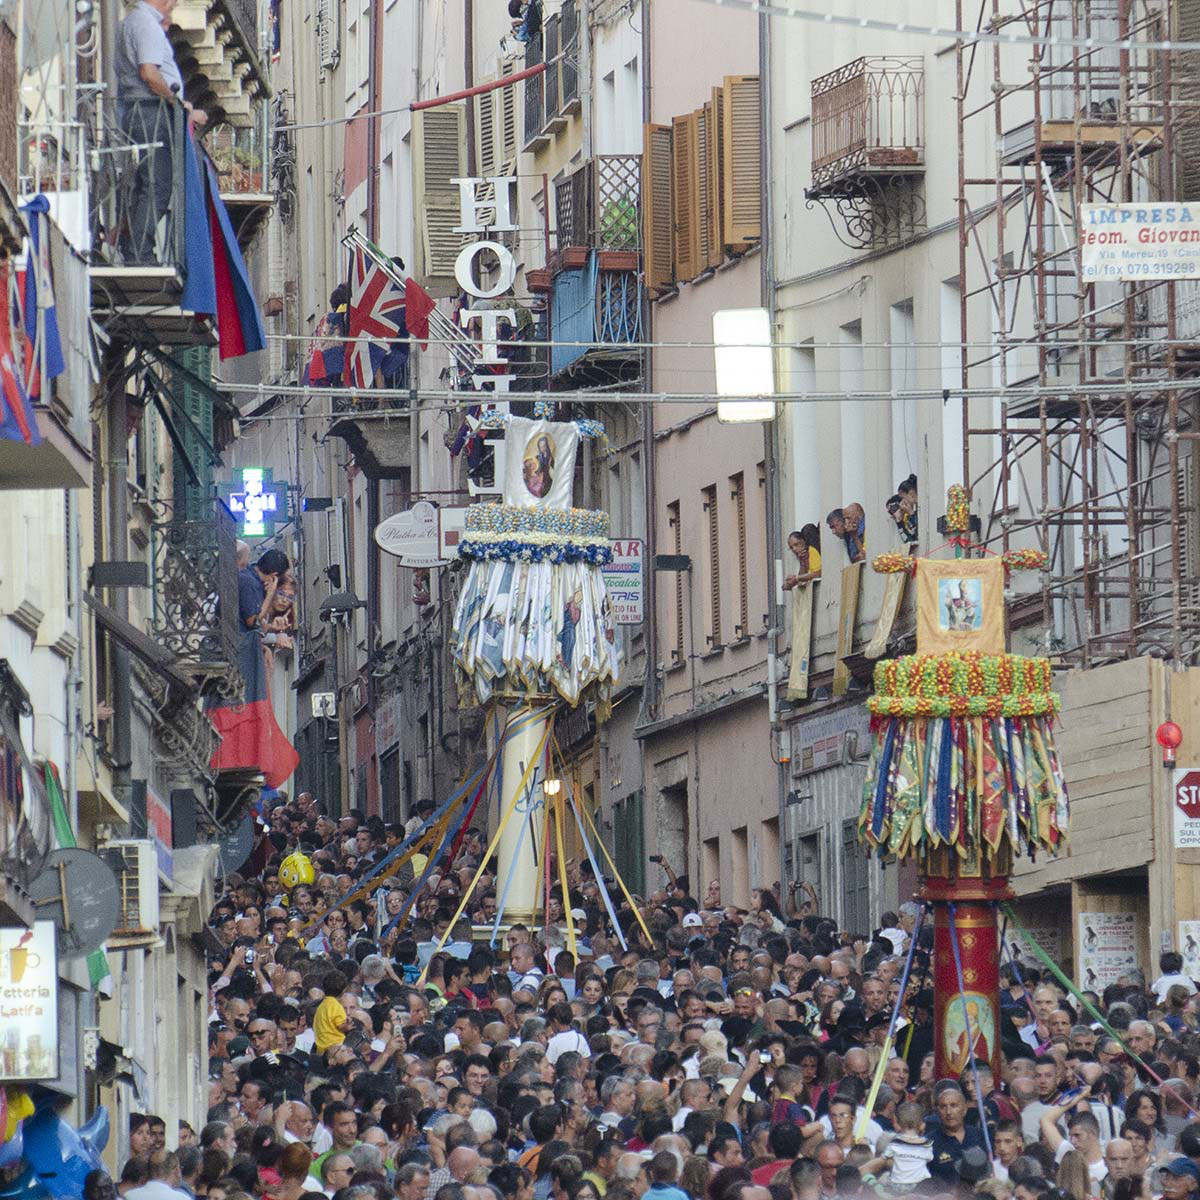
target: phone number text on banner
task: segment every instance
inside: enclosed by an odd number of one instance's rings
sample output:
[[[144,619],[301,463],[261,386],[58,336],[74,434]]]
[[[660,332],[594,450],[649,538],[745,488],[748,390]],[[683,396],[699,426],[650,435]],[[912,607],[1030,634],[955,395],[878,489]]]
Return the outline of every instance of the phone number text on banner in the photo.
[[[1200,202],[1194,204],[1182,203],[1103,205],[1084,205],[1080,206],[1079,241],[1081,274],[1083,281],[1200,278]]]

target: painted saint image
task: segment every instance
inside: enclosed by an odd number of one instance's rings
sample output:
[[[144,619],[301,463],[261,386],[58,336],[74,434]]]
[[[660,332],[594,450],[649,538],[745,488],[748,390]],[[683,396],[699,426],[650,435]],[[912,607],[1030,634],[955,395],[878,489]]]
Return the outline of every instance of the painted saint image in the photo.
[[[943,1033],[945,1049],[949,1068],[957,1076],[972,1058],[990,1062],[992,1041],[995,1035],[995,1014],[988,998],[979,993],[967,992],[965,996],[966,1022],[964,1026],[964,1004],[957,997],[945,1010]]]
[[[530,438],[526,446],[522,464],[524,484],[530,494],[539,499],[547,495],[552,486],[555,460],[555,448],[552,438],[543,432]]]
[[[569,670],[573,661],[576,639],[576,629],[581,616],[582,591],[576,588],[563,607],[563,621],[559,640],[561,660],[564,667]]]
[[[978,631],[982,626],[982,582],[976,578],[947,578],[938,580],[939,622],[942,630],[956,632]]]

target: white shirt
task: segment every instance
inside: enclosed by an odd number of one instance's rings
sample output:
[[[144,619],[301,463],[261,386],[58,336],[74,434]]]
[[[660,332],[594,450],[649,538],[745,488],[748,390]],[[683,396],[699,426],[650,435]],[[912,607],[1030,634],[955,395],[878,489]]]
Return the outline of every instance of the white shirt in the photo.
[[[578,1030],[569,1029],[552,1035],[547,1043],[546,1056],[551,1064],[555,1064],[562,1054],[568,1052],[577,1052],[586,1058],[590,1058],[590,1048],[586,1038]]]
[[[173,1188],[163,1180],[150,1180],[145,1184],[126,1193],[126,1200],[187,1200],[187,1194],[177,1189]]]
[[[1088,1164],[1088,1171],[1091,1181],[1095,1184],[1101,1183],[1108,1173],[1108,1169],[1102,1157],[1095,1162]],[[1060,1164],[1065,1157],[1074,1147],[1069,1140],[1064,1140],[1059,1146],[1055,1154],[1055,1161]]]
[[[1162,975],[1151,985],[1151,989],[1155,994],[1160,1005],[1165,1001],[1167,992],[1170,987],[1178,985],[1184,987],[1190,995],[1195,994],[1196,988],[1192,980],[1182,973]]]
[[[311,1054],[315,1047],[315,1030],[311,1029],[306,1029],[295,1038],[295,1048],[307,1054]]]
[[[314,1156],[319,1156],[332,1147],[333,1140],[331,1131],[321,1123],[317,1123],[311,1145]]]
[[[874,1150],[884,1133],[883,1127],[872,1119],[867,1119],[863,1135]],[[828,1115],[820,1117],[818,1123],[822,1126],[826,1139],[832,1139],[834,1136],[832,1123]],[[860,1105],[856,1110],[853,1128],[856,1135],[865,1110]]]

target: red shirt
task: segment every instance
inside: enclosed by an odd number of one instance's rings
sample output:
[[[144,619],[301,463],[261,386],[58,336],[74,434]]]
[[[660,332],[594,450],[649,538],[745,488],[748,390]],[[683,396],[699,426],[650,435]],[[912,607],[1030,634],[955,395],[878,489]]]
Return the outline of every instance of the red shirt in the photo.
[[[755,1185],[767,1187],[771,1184],[779,1172],[787,1172],[794,1160],[785,1159],[774,1161],[759,1167],[752,1171],[752,1180]]]

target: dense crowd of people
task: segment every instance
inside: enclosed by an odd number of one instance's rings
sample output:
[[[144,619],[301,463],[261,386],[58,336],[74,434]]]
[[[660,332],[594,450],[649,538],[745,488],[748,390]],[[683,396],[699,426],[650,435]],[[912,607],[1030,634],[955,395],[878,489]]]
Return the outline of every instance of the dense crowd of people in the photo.
[[[494,946],[472,939],[471,923],[495,920],[496,877],[485,870],[459,924],[453,919],[485,848],[479,832],[468,831],[452,864],[429,873],[413,905],[406,904],[426,862],[379,870],[430,809],[403,828],[351,813],[336,822],[305,797],[273,809],[251,868],[230,877],[211,917],[208,1121],[198,1132],[182,1125],[172,1151],[161,1119],[135,1116],[117,1192],[128,1200],[321,1200],[822,1200],[890,1195],[1015,1197],[1019,1200],[1183,1198],[1200,1190],[1200,1125],[1193,1110],[1200,1077],[1195,988],[1177,955],[1163,955],[1162,975],[1148,987],[1135,973],[1088,1000],[1105,1016],[1102,1024],[1031,963],[1005,964],[1001,978],[1002,1077],[977,1060],[957,1078],[936,1078],[932,1048],[931,931],[914,903],[884,915],[878,931],[843,931],[822,914],[812,888],[754,892],[748,910],[723,904],[715,883],[697,900],[686,878],[665,869],[664,887],[638,902],[645,930],[612,887],[623,947],[588,863],[567,863],[568,895],[553,894],[545,927],[508,926]],[[288,857],[298,850],[311,862],[312,882],[287,887]],[[563,925],[568,907],[579,934],[574,955]],[[890,1043],[877,1091],[871,1084]]]

